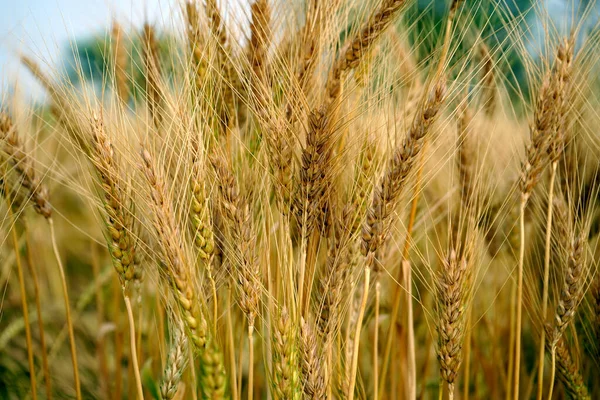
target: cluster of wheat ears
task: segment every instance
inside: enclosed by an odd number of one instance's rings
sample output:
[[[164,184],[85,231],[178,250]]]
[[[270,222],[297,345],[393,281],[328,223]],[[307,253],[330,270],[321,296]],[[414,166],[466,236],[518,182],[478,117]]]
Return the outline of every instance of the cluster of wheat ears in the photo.
[[[1,235],[0,398],[300,399],[531,398],[600,398],[600,277],[597,264],[600,203],[596,178],[600,165],[597,65],[599,35],[581,30],[575,19],[567,36],[547,23],[545,49],[539,62],[528,58],[521,25],[505,21],[506,41],[490,43],[475,22],[473,2],[449,1],[441,29],[414,33],[409,0],[280,2],[253,0],[246,33],[216,0],[184,2],[171,39],[166,42],[151,24],[130,35],[115,22],[105,52],[109,72],[97,87],[71,83],[29,55],[21,55],[22,62],[46,91],[49,104],[42,108],[27,107],[17,95],[6,98],[0,111]],[[522,55],[530,79],[527,90],[511,86],[506,57],[510,51]],[[134,55],[133,37],[142,45]]]

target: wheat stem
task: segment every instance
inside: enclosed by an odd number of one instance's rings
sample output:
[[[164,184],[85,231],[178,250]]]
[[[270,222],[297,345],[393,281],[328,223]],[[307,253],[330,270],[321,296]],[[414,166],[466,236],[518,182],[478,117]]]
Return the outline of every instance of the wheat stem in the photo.
[[[470,367],[471,341],[472,329],[471,331],[472,315],[473,309],[471,305],[468,305],[467,316],[467,329],[465,335],[465,340],[464,369],[463,392],[463,400],[469,400],[470,394]]]
[[[375,302],[374,306],[375,310],[375,316],[374,321],[375,325],[374,329],[373,348],[373,398],[378,400],[378,358],[379,354],[378,347],[379,325],[379,316],[381,284],[379,279],[377,279],[375,285]]]
[[[508,365],[505,384],[506,390],[505,400],[509,400],[512,396],[511,395],[512,383],[514,367],[515,351],[515,336],[516,314],[516,286],[517,288],[516,280],[511,279],[510,305],[509,338],[509,348],[508,350],[509,354]]]
[[[254,326],[251,324],[249,324],[248,329],[248,343],[249,347],[248,360],[248,400],[253,400],[254,384],[254,349],[253,338]]]
[[[522,313],[523,283],[523,271],[525,251],[525,218],[526,196],[522,196],[520,204],[520,214],[519,218],[520,230],[520,243],[519,258],[517,276],[516,305],[515,338],[514,376],[513,387],[513,399],[518,400],[519,396],[519,381],[520,367],[521,345]]]
[[[71,359],[73,368],[74,380],[76,395],[77,400],[81,400],[82,399],[77,358],[75,338],[71,314],[67,284],[65,272],[58,249],[55,234],[54,223],[52,218],[48,218],[47,220],[50,227],[52,247],[59,269],[63,297],[65,305],[66,319],[70,343]]]
[[[547,314],[549,286],[549,277],[550,265],[552,222],[553,196],[555,179],[556,175],[558,162],[552,162],[552,167],[549,188],[545,244],[543,289],[542,298],[542,322],[545,324]],[[545,329],[542,328],[539,351],[539,355],[538,386],[537,399],[541,400],[543,393],[544,363],[545,357],[545,344],[546,338]]]
[[[411,265],[407,258],[402,263],[401,267],[403,272],[404,282],[406,286],[407,329],[407,359],[408,379],[407,386],[408,398],[416,398],[416,368],[415,345],[413,318],[412,295],[412,280]]]
[[[235,344],[233,332],[233,326],[232,317],[231,313],[232,305],[231,299],[232,295],[231,285],[227,285],[227,309],[226,313],[227,327],[227,336],[229,348],[230,379],[230,383],[232,394],[233,400],[239,400],[237,381],[237,373],[234,348],[235,350]]]
[[[405,261],[408,262],[412,233],[416,217],[419,195],[421,191],[421,186],[425,151],[423,151],[419,161],[419,169],[417,174],[416,183],[411,204],[411,209],[407,229],[407,233],[404,241],[401,265],[398,280],[402,282],[404,271],[402,265]],[[388,367],[389,360],[391,355],[393,340],[395,336],[395,327],[401,302],[401,287],[397,285],[394,295],[394,300],[390,317],[390,323],[387,334],[386,346],[384,351],[384,355],[382,365],[382,370],[379,383],[379,394],[383,393]],[[412,308],[412,300],[407,305]],[[411,323],[408,328],[414,331]],[[411,273],[409,268],[408,274]],[[424,143],[425,147],[427,142]]]
[[[33,280],[34,288],[34,295],[35,299],[40,340],[41,349],[42,365],[46,390],[46,399],[50,400],[52,397],[51,380],[48,363],[47,351],[42,313],[40,298],[39,283],[38,275],[33,261],[30,242],[29,239],[29,232],[26,220],[23,220],[24,232],[26,244],[26,252],[28,268]]]
[[[111,394],[108,367],[106,356],[106,352],[105,335],[99,335],[96,346],[96,356],[98,361],[99,373],[101,391],[103,392],[106,399],[112,398]],[[105,308],[104,299],[101,285],[96,285],[95,295],[97,326],[99,327],[103,326],[104,322]],[[92,239],[91,242],[90,251],[92,268],[94,280],[98,280],[100,274],[97,247]]]
[[[366,307],[368,296],[370,280],[371,267],[374,260],[374,254],[371,252],[364,269],[364,280],[363,293],[356,323],[353,346],[352,358],[350,372],[350,382],[348,392],[348,400],[353,400],[354,396],[354,389],[356,381],[356,375],[358,364],[358,357],[360,338],[360,334],[362,327],[362,323]]]
[[[29,315],[23,270],[21,261],[20,252],[16,230],[16,221],[13,221],[11,229],[11,235],[13,243],[19,283],[19,287],[25,327],[28,361],[30,379],[32,398],[35,400],[37,399],[37,389],[35,368],[34,364],[30,322],[29,321]],[[11,217],[13,216],[12,207],[10,199],[7,194],[6,198],[9,215]],[[41,318],[41,314],[39,314],[37,319]],[[4,191],[8,194],[8,190]]]
[[[547,397],[548,399],[552,399],[552,397],[554,386],[556,367],[556,349],[554,345],[551,350],[551,369],[550,380],[550,384]]]
[[[126,306],[129,323],[131,355],[136,384],[136,388],[138,393],[138,398],[142,400],[144,399],[143,391],[140,372],[138,364],[137,354],[136,338],[136,334],[134,322],[134,318],[130,299],[127,294],[123,293],[124,299]]]

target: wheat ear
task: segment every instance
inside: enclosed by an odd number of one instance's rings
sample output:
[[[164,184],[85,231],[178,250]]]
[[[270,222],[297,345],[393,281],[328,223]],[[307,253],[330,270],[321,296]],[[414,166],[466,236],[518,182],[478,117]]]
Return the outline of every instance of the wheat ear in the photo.
[[[191,280],[188,261],[184,259],[183,249],[178,245],[179,235],[170,205],[166,197],[166,189],[163,184],[163,180],[154,166],[154,161],[149,151],[142,147],[141,153],[143,172],[150,189],[151,201],[154,227],[163,251],[168,273],[173,282],[174,295],[180,307],[188,334],[196,350],[200,352],[205,348],[207,340],[206,331],[206,321],[201,314],[195,292]]]
[[[270,8],[268,0],[256,0],[251,6],[251,15],[252,19],[250,28],[251,32],[250,41],[248,51],[248,58],[252,69],[251,82],[252,91],[257,98],[259,105],[265,105],[267,101],[268,90],[270,86],[268,68],[268,51],[271,40],[270,21]]]
[[[486,114],[491,117],[492,117],[496,108],[497,98],[497,90],[495,82],[495,70],[494,61],[487,45],[482,41],[479,47],[482,65],[481,69],[482,79],[482,105]]]
[[[304,398],[317,400],[326,398],[326,387],[323,370],[324,363],[319,353],[318,343],[313,326],[310,322],[301,319],[301,326],[300,345],[301,351],[303,386]]]
[[[559,161],[562,157],[565,144],[566,128],[565,123],[567,111],[569,106],[567,102],[569,98],[570,84],[570,79],[573,55],[573,47],[569,40],[565,39],[559,46],[557,52],[556,63],[554,67],[554,83],[556,95],[556,132],[550,142],[548,152],[551,164],[551,174],[549,187],[546,232],[543,291],[542,296],[542,318],[545,322],[547,312],[548,294],[551,247],[552,217],[554,186]],[[545,330],[542,328],[539,352],[538,391],[537,399],[542,400],[543,386],[545,351]]]
[[[198,140],[192,139],[193,154],[192,157],[192,173],[190,179],[190,186],[192,198],[191,207],[191,218],[194,231],[194,242],[201,258],[205,263],[206,269],[211,286],[213,299],[213,333],[216,333],[216,325],[218,317],[218,302],[216,285],[213,272],[213,266],[215,245],[212,221],[211,220],[211,211],[209,207],[205,184],[206,180],[203,160],[201,159],[200,148]]]
[[[562,381],[567,392],[572,398],[580,400],[590,400],[591,398],[586,385],[577,365],[572,358],[564,338],[560,338],[556,344],[552,359],[556,358],[557,370],[559,376]]]
[[[171,341],[171,345],[169,351],[163,374],[163,378],[160,387],[161,396],[163,400],[169,400],[174,399],[180,382],[187,363],[187,340],[183,330],[183,326],[179,326],[175,324]]]
[[[373,44],[393,21],[397,14],[402,8],[407,1],[405,0],[384,0],[372,13],[367,21],[363,24],[361,28],[351,40],[335,61],[326,84],[328,107],[333,106],[340,95],[343,74],[357,67],[363,57],[369,50]]]
[[[579,236],[570,238],[568,258],[564,274],[564,279],[563,284],[554,318],[554,323],[548,335],[548,346],[550,349],[552,362],[551,367],[551,379],[548,397],[551,398],[554,386],[555,364],[556,360],[557,344],[562,337],[567,327],[573,319],[580,303],[584,295],[584,290],[587,272],[585,260],[585,254],[588,231],[584,229]]]
[[[95,113],[92,120],[92,133],[91,157],[99,178],[102,190],[102,200],[105,212],[104,217],[107,232],[105,234],[114,267],[118,274],[121,283],[129,321],[133,366],[139,398],[143,399],[143,392],[137,357],[135,326],[128,290],[128,282],[141,279],[141,271],[136,267],[135,258],[135,240],[132,236],[133,218],[125,206],[130,200],[123,189],[118,164],[115,159],[114,150],[105,132],[103,122]]]
[[[273,387],[276,398],[293,400],[300,399],[301,394],[300,387],[300,377],[298,371],[298,350],[296,338],[297,334],[294,328],[293,322],[286,308],[281,309],[279,317],[274,321],[273,334]]]
[[[32,160],[24,150],[16,131],[8,115],[4,113],[0,113],[0,133],[5,142],[4,150],[13,164],[22,184],[24,188],[28,189],[30,193],[30,197],[33,201],[35,211],[47,220],[50,228],[52,247],[59,269],[60,276],[70,342],[71,358],[75,383],[76,399],[81,400],[81,393],[75,340],[70,308],[68,290],[65,272],[60,256],[56,242],[54,227],[54,222],[52,216],[52,209],[48,199],[49,195],[47,188],[41,182],[35,173]]]
[[[116,92],[123,105],[127,106],[129,102],[131,94],[129,85],[130,81],[127,74],[128,66],[128,60],[127,49],[124,42],[123,31],[121,25],[114,21],[112,28],[112,35],[111,40],[112,54],[114,66],[114,76]]]
[[[131,202],[124,188],[118,163],[115,157],[113,146],[106,134],[102,120],[95,113],[92,119],[92,132],[91,159],[97,173],[102,192],[101,199],[103,204],[107,243],[112,257],[114,267],[119,276],[122,285],[125,289],[128,283],[135,279],[141,279],[141,271],[137,270],[134,262],[135,256],[135,240],[132,236],[132,225],[133,219],[127,207]]]
[[[161,89],[161,67],[159,55],[159,47],[154,27],[149,24],[145,24],[143,28],[143,54],[145,70],[146,88],[146,99],[155,128],[158,128],[163,119],[162,108],[163,107]]]
[[[141,154],[143,172],[150,189],[151,204],[154,228],[163,253],[163,260],[166,265],[166,270],[173,294],[177,302],[185,328],[195,351],[200,356],[202,363],[200,379],[203,394],[210,398],[224,398],[226,394],[226,375],[223,362],[223,355],[216,341],[207,334],[207,322],[202,312],[191,277],[190,263],[183,248],[179,244],[179,231],[175,223],[174,215],[170,203],[167,199],[167,193],[161,176],[154,165],[154,161],[149,151],[142,147]]]
[[[541,85],[534,113],[534,122],[530,129],[530,142],[526,149],[526,158],[522,165],[520,185],[521,198],[519,209],[520,241],[517,274],[515,343],[513,386],[513,396],[516,400],[519,395],[519,389],[521,342],[522,312],[523,284],[523,270],[525,247],[525,210],[529,199],[540,178],[543,171],[548,164],[547,154],[550,148],[551,141],[556,131],[557,121],[556,87],[553,83],[553,74],[547,74]]]
[[[249,206],[240,195],[239,188],[235,177],[226,161],[219,157],[212,157],[211,162],[218,178],[218,184],[220,191],[221,206],[224,213],[224,218],[228,223],[234,255],[231,260],[240,264],[236,267],[239,298],[238,302],[248,321],[249,363],[249,371],[248,375],[249,387],[253,388],[253,367],[254,361],[253,357],[254,347],[253,339],[256,317],[259,311],[260,288],[259,266],[256,259],[255,250],[255,240]],[[249,390],[248,395],[251,400],[254,392]]]
[[[449,398],[454,399],[454,385],[462,359],[462,353],[466,324],[466,314],[469,291],[467,286],[469,281],[468,261],[464,257],[459,258],[455,249],[451,249],[447,258],[444,263],[437,285],[436,295],[438,311],[437,321],[438,341],[437,353],[440,364],[440,371],[442,378],[448,385]]]
[[[389,161],[383,176],[376,186],[362,231],[362,244],[361,251],[367,258],[371,253],[375,254],[383,244],[388,234],[392,221],[392,217],[401,193],[423,150],[425,138],[428,134],[438,114],[446,95],[446,83],[443,77],[434,82],[432,87],[424,93],[416,115],[408,132],[402,143],[395,149]],[[387,372],[387,365],[391,352],[393,333],[391,329],[394,325],[401,299],[398,287],[395,294],[392,315],[392,324],[388,332],[380,379],[378,392],[381,398],[383,385]],[[413,201],[409,226],[411,230],[416,212],[416,200]],[[407,254],[409,242],[407,241],[405,247]],[[408,268],[410,263],[404,263]]]

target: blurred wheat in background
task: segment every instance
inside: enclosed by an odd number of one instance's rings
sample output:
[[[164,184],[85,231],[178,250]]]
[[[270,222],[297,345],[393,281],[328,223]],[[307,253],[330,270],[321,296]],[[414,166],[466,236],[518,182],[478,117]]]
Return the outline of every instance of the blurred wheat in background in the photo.
[[[540,3],[525,9],[492,1],[328,0],[256,0],[241,2],[187,0],[174,5],[166,27],[148,20],[140,29],[116,17],[104,35],[73,48],[63,66],[20,48],[21,67],[44,91],[43,101],[28,98],[20,84],[2,92],[0,107],[0,288],[0,399],[437,399],[600,398],[600,276],[598,272],[600,219],[599,50],[600,30],[591,22],[598,11],[595,2],[569,1],[560,22]],[[534,14],[536,23],[523,23]]]

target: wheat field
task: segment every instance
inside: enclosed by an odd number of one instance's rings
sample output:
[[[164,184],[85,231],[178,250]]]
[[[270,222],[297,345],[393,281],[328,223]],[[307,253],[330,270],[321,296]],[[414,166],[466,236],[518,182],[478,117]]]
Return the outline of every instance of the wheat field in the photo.
[[[92,82],[81,59],[74,59],[75,80],[34,53],[19,53],[23,67],[45,89],[45,104],[33,104],[17,91],[3,94],[0,106],[0,243],[0,399],[530,399],[600,399],[600,197],[599,30],[583,22],[593,11],[593,1],[565,19],[567,28],[552,21],[542,7],[532,6],[543,26],[540,55],[533,57],[526,24],[493,1],[436,0],[444,12],[435,23],[419,15],[412,0],[253,0],[242,17],[225,13],[226,0],[181,1],[168,28],[159,29],[150,22],[138,31],[115,18],[101,49],[105,71]],[[516,79],[512,63],[522,64],[525,78]]]

